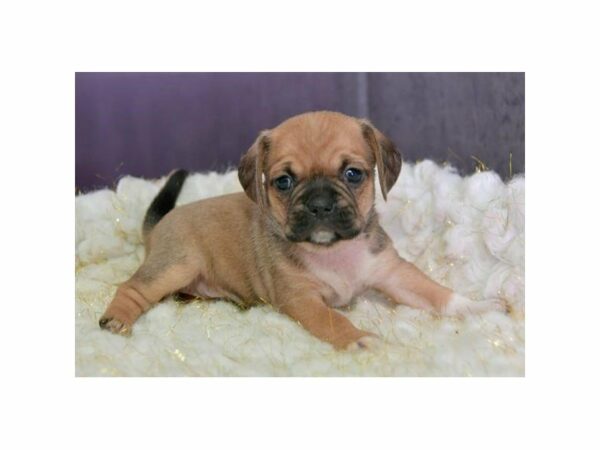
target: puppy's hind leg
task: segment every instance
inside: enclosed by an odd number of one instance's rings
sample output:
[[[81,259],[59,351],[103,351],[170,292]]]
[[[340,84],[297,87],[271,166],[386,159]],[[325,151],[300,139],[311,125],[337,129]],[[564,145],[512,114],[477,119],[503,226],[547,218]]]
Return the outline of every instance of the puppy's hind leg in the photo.
[[[417,308],[435,311],[443,315],[454,316],[462,316],[466,314],[478,314],[493,310],[498,311],[506,311],[506,305],[503,301],[496,299],[477,301],[471,300],[435,282],[412,264],[403,260],[394,252],[390,252],[380,273],[375,278],[372,287],[382,292],[393,301]]]
[[[170,258],[165,258],[166,254],[159,252],[150,252],[143,264],[132,277],[118,288],[114,298],[99,321],[100,327],[115,333],[126,335],[130,334],[132,326],[139,316],[161,300],[165,296],[178,290],[192,282],[199,272],[199,265],[197,261],[191,261],[187,258],[174,259]]]

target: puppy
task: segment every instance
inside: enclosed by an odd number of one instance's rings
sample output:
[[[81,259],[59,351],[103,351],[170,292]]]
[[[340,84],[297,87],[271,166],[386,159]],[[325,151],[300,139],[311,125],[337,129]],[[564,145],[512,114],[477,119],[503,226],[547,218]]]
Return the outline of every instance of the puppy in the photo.
[[[500,300],[472,301],[435,282],[397,254],[390,239],[379,223],[375,207],[375,168],[384,200],[400,174],[401,157],[393,144],[367,121],[332,112],[310,112],[290,118],[272,130],[262,132],[241,160],[238,175],[245,192],[202,200],[173,209],[186,174],[183,170],[175,172],[152,203],[144,219],[143,231],[146,253],[144,262],[134,275],[117,289],[116,294],[100,321],[100,326],[115,333],[128,334],[137,318],[164,297],[175,293],[210,298],[226,298],[246,307],[266,302],[296,321],[315,336],[339,349],[371,346],[377,341],[374,335],[356,327],[335,308],[346,305],[356,296],[368,289],[378,290],[394,302],[449,315],[457,315],[504,309]]]

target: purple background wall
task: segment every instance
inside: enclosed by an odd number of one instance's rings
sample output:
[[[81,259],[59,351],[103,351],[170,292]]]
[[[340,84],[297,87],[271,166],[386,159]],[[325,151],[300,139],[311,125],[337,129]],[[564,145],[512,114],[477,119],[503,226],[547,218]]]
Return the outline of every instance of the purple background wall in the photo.
[[[475,166],[474,155],[506,178],[509,174],[509,156],[512,152],[512,173],[524,172],[524,73],[76,73],[76,188],[86,191],[99,186],[113,185],[120,176],[127,174],[151,178],[161,176],[178,167],[196,171],[219,170],[236,166],[242,153],[251,145],[260,130],[272,127],[291,116],[305,111],[325,109],[340,111],[354,116],[370,118],[375,125],[397,143],[405,160],[413,161],[426,158],[450,162],[464,173],[470,173]]]

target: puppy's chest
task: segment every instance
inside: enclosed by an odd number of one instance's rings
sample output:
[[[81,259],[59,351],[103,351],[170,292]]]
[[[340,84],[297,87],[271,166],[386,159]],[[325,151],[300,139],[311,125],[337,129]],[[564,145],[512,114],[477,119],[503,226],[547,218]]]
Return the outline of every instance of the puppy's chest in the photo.
[[[375,256],[370,252],[367,241],[362,240],[341,242],[329,249],[316,252],[306,251],[303,255],[303,261],[309,271],[325,284],[332,288],[335,293],[331,298],[326,299],[330,306],[342,306],[347,304],[357,295],[366,289],[369,284],[369,277],[375,265]]]

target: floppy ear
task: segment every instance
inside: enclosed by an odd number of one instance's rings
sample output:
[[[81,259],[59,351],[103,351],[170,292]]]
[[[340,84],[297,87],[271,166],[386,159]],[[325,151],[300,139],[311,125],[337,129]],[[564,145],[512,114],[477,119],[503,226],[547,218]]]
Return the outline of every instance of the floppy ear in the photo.
[[[402,163],[401,155],[396,148],[393,142],[376,129],[368,120],[363,119],[359,121],[362,129],[363,136],[374,153],[379,180],[382,193],[384,200],[387,200],[387,194],[397,180],[401,169]]]
[[[238,177],[243,188],[248,197],[257,203],[259,206],[264,207],[267,205],[267,200],[263,177],[264,175],[264,165],[266,154],[269,148],[269,140],[268,131],[262,131],[259,135],[255,142],[246,153],[242,156],[238,169]]]

